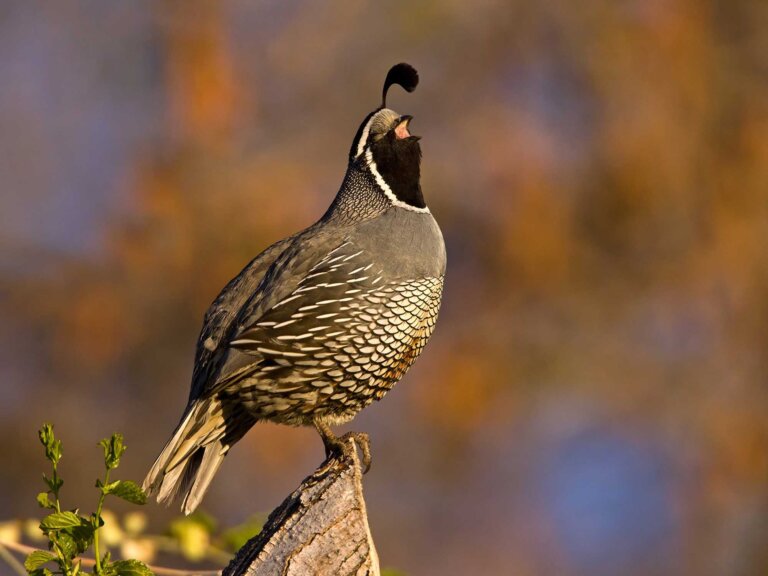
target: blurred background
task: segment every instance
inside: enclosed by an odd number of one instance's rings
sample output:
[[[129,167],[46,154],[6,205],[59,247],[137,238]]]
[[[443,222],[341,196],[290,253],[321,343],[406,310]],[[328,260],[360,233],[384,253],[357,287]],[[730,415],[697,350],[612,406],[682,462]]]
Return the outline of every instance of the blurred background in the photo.
[[[424,2],[235,1],[223,2],[2,2],[0,19],[0,518],[39,516],[35,498],[45,466],[35,433],[42,421],[51,419],[64,443],[64,504],[89,508],[101,464],[97,440],[119,430],[127,439],[120,477],[141,480],[174,427],[187,398],[195,344],[204,311],[223,285],[268,244],[315,221],[331,201],[343,177],[349,145],[362,118],[379,104],[382,78],[393,63],[407,60],[420,71],[422,83],[412,96],[394,87],[388,104],[414,116],[413,131],[423,137],[423,189],[446,238],[450,263],[440,323],[422,358],[385,400],[366,409],[351,426],[371,433],[375,462],[365,481],[371,526],[383,564],[410,574],[765,575],[768,571],[768,4],[763,0],[640,0]],[[225,526],[273,509],[324,457],[315,431],[260,424],[231,452],[202,506]],[[147,505],[151,525],[159,530],[178,511]]]

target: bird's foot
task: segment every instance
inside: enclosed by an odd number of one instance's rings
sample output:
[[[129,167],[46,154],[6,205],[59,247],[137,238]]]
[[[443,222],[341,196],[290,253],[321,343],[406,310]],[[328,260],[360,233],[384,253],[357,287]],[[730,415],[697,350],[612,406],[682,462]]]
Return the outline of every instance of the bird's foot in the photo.
[[[354,432],[349,432],[340,437],[336,437],[325,423],[316,422],[315,426],[319,433],[323,441],[328,461],[334,456],[341,459],[348,458],[352,458],[355,446],[359,447],[362,453],[363,474],[367,473],[370,469],[372,461],[370,447],[370,439],[368,433]],[[354,440],[354,444],[350,443],[350,440]]]
[[[355,445],[359,448],[362,454],[362,458],[361,462],[363,466],[363,474],[366,474],[370,469],[372,461],[370,446],[370,438],[367,433],[357,432],[348,432],[341,437],[340,440],[347,450],[350,447],[349,440],[353,440]]]

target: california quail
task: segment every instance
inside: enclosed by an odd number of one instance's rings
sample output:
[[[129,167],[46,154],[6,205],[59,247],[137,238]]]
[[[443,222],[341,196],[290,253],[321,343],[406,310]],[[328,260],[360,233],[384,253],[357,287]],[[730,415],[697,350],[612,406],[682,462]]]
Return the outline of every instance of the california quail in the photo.
[[[291,425],[314,425],[322,437],[327,454],[343,446],[327,426],[348,421],[374,400],[379,400],[402,377],[421,352],[434,328],[441,299],[446,258],[442,233],[426,205],[420,188],[420,138],[409,133],[410,116],[403,116],[386,107],[387,90],[395,83],[411,93],[418,83],[417,71],[403,62],[391,68],[384,83],[381,106],[365,117],[352,142],[347,171],[339,192],[322,218],[310,227],[267,248],[227,284],[207,312],[198,342],[189,401],[177,428],[144,480],[144,489],[163,503],[183,498],[182,509],[186,515],[196,508],[229,449],[260,419]]]

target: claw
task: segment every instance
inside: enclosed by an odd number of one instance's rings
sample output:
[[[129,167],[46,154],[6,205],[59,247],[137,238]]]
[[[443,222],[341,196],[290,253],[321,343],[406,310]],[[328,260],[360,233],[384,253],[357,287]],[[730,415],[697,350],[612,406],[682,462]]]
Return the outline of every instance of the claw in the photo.
[[[349,440],[353,440],[355,446],[359,447],[362,454],[363,475],[370,470],[372,460],[370,446],[370,439],[368,433],[354,432],[349,432],[345,434],[340,438],[336,437],[325,423],[316,421],[315,426],[323,441],[327,460],[334,456],[342,458],[352,458]]]
[[[370,446],[370,438],[367,433],[355,432],[348,432],[342,436],[340,440],[343,442],[345,447],[348,446],[347,441],[350,439],[354,440],[356,446],[358,446],[362,453],[363,474],[367,474],[370,469],[372,461]]]

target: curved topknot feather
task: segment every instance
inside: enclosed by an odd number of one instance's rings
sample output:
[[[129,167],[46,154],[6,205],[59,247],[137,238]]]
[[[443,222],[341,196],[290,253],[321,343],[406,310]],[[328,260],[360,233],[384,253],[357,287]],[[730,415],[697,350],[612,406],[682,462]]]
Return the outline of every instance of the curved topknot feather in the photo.
[[[400,63],[393,66],[389,71],[386,77],[385,82],[383,87],[381,108],[386,108],[386,98],[389,87],[394,84],[398,84],[408,92],[413,92],[419,81],[418,73],[414,67],[406,63]]]

